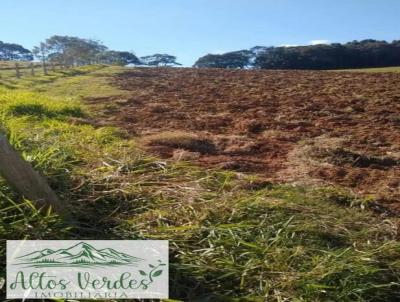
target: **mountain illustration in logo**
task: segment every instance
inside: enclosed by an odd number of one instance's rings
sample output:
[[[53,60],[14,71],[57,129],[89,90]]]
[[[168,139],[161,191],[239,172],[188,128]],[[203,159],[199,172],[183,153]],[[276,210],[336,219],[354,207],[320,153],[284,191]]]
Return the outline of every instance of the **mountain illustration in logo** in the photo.
[[[25,264],[29,264],[34,267],[63,266],[73,266],[77,267],[84,266],[105,266],[128,265],[134,265],[143,260],[143,259],[132,256],[115,250],[111,248],[97,249],[85,242],[81,242],[69,248],[54,250],[48,248],[43,250],[37,251],[18,257],[21,262],[19,265]]]

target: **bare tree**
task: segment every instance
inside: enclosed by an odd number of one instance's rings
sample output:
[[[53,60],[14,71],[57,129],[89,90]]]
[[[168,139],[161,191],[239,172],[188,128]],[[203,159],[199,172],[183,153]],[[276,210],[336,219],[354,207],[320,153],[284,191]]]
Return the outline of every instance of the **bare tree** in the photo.
[[[49,51],[46,44],[42,42],[41,42],[39,46],[35,46],[32,51],[33,55],[42,61],[43,71],[46,76],[48,74],[47,69],[47,63]]]

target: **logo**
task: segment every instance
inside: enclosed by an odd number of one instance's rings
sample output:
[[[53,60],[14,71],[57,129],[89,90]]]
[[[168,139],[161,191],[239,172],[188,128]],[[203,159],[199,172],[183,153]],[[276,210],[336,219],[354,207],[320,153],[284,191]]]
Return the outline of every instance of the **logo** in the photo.
[[[107,248],[99,250],[89,244],[84,242],[81,242],[66,249],[59,249],[55,251],[48,248],[30,253],[16,258],[21,260],[20,266],[30,264],[30,266],[39,268],[40,267],[85,267],[98,265],[103,267],[117,265],[134,265],[144,260],[115,250],[111,248]]]
[[[12,299],[117,299],[139,299],[143,298],[160,299],[168,299],[168,242],[156,240],[132,241],[104,241],[100,240],[74,241],[67,240],[63,241],[52,240],[48,241],[20,241],[12,240],[7,242],[7,298]]]

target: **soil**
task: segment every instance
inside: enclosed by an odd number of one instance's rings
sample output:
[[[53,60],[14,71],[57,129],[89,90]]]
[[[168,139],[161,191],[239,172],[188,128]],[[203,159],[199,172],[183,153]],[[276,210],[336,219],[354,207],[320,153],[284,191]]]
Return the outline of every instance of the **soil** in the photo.
[[[261,175],[269,182],[291,182],[309,184],[328,184],[344,186],[363,196],[371,196],[389,211],[400,213],[400,73],[370,73],[307,71],[264,71],[176,68],[135,68],[113,78],[113,84],[128,91],[129,97],[117,98],[88,99],[88,103],[95,104],[102,124],[110,124],[124,128],[133,135],[143,137],[167,131],[183,131],[205,137],[215,145],[215,151],[208,153],[165,145],[149,144],[147,148],[160,156],[173,159],[187,159],[208,167],[218,167]]]

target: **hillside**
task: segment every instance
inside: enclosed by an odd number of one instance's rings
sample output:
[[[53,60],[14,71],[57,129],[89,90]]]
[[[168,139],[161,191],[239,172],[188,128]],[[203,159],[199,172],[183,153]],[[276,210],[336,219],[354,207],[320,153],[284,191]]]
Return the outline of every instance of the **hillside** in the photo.
[[[0,129],[33,166],[44,174],[63,202],[70,207],[79,225],[69,225],[56,215],[39,209],[13,192],[4,181],[0,181],[0,249],[1,261],[0,280],[5,274],[5,239],[169,239],[171,249],[170,298],[186,301],[393,301],[400,299],[400,244],[398,240],[398,210],[399,94],[400,74],[258,71],[124,68],[99,65],[51,72],[48,76],[14,78],[12,74],[0,77]]]

